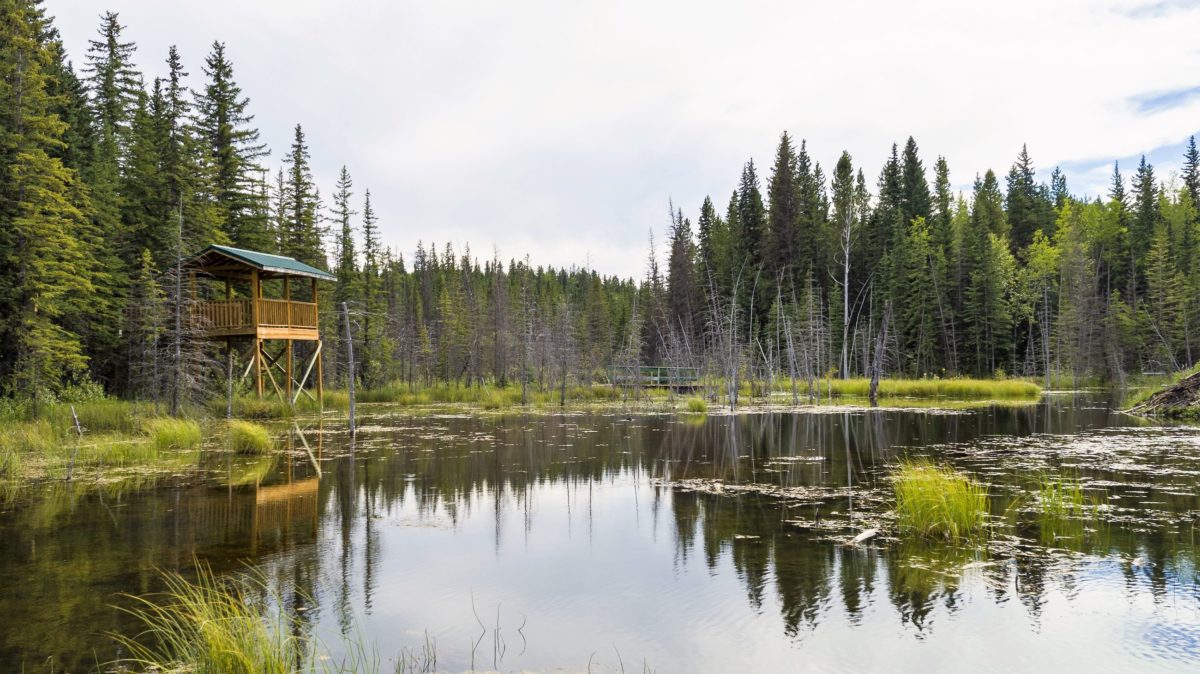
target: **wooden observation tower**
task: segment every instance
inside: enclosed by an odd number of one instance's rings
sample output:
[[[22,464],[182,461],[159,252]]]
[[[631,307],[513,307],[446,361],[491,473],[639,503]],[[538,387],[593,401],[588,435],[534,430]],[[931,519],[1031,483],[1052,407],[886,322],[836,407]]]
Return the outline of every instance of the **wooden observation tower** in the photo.
[[[241,379],[245,379],[253,373],[255,390],[260,399],[269,393],[288,403],[295,403],[301,394],[323,403],[322,343],[318,327],[318,281],[336,281],[333,275],[289,257],[216,245],[211,245],[184,263],[184,270],[189,274],[194,322],[202,338],[226,341],[231,372],[234,343],[249,342],[249,358]],[[207,281],[223,282],[224,299],[206,299],[200,291],[200,284]],[[301,376],[297,379],[294,367],[296,351],[300,351]],[[217,294],[209,288],[208,297]]]

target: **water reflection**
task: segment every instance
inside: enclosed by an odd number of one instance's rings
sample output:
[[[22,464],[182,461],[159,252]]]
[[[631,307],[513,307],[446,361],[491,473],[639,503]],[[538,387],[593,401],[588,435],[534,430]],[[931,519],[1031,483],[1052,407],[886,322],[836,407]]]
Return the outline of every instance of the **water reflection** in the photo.
[[[21,617],[0,627],[0,664],[35,672],[52,655],[58,671],[79,671],[118,655],[105,632],[132,630],[118,594],[158,590],[157,569],[187,570],[197,557],[222,572],[253,564],[274,580],[303,628],[320,635],[362,629],[388,657],[420,640],[426,629],[438,637],[438,662],[453,670],[477,666],[511,669],[583,665],[592,651],[614,645],[661,670],[775,669],[795,660],[797,648],[828,670],[862,671],[886,656],[937,671],[979,662],[953,640],[993,637],[1015,653],[994,655],[989,664],[1020,664],[1016,649],[1054,663],[1071,639],[1105,630],[1125,635],[1081,658],[1095,671],[1146,670],[1146,640],[1175,653],[1163,663],[1200,662],[1194,637],[1200,611],[1194,543],[1200,447],[1193,430],[1146,427],[1090,399],[1066,397],[1034,405],[955,411],[838,410],[693,418],[592,415],[410,418],[379,409],[367,415],[354,445],[341,428],[284,428],[289,451],[259,460],[208,453],[196,480],[156,488],[53,485],[8,496],[0,517],[0,615]],[[992,484],[994,511],[1008,513],[1010,523],[997,545],[979,551],[908,541],[848,548],[836,542],[879,511],[889,465],[909,453],[928,453],[953,462]],[[1101,522],[1037,520],[1019,508],[1032,471],[1069,469],[1108,500]],[[808,489],[809,499],[679,490],[665,485],[689,480]],[[504,633],[526,646],[502,652],[480,636],[477,615],[488,615],[484,635]],[[849,645],[872,638],[873,656]],[[1087,616],[1070,626],[1063,613]]]

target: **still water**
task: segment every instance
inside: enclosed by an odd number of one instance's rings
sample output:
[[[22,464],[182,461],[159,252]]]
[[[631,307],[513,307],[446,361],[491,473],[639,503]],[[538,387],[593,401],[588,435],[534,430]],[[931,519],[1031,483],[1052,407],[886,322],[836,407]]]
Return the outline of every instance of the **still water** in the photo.
[[[438,670],[730,672],[1200,672],[1200,589],[1195,528],[1200,512],[1200,429],[1151,425],[1111,411],[1101,398],[1051,394],[1038,404],[957,410],[824,409],[694,417],[616,414],[413,417],[370,405],[353,445],[341,422],[310,420],[277,429],[289,452],[255,461],[210,451],[194,473],[156,484],[127,479],[99,487],[57,484],[0,493],[0,671],[88,672],[121,655],[109,634],[135,632],[123,595],[160,590],[159,570],[189,571],[197,558],[222,573],[254,568],[265,574],[314,633],[336,651],[341,631],[375,645],[387,672],[398,658],[433,646]],[[896,537],[888,519],[889,474],[899,458],[916,454],[951,463],[989,484],[995,525],[992,540],[979,549],[933,545]],[[1045,474],[1080,480],[1095,507],[1090,518],[1048,520],[1031,509],[1030,487]],[[844,541],[870,525],[884,529],[877,541],[849,548]]]

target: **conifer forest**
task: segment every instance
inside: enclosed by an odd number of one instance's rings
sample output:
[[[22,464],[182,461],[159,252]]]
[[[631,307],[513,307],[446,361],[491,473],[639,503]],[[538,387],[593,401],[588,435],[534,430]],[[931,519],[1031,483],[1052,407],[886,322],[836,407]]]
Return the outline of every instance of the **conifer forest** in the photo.
[[[955,191],[949,181],[951,157],[925,155],[912,137],[880,151],[882,163],[821,147],[818,129],[810,143],[784,131],[769,165],[748,159],[731,188],[687,209],[664,198],[663,227],[652,233],[644,277],[618,278],[593,269],[545,267],[527,256],[502,257],[430,242],[383,241],[368,186],[356,185],[347,167],[332,186],[314,183],[305,128],[297,122],[291,147],[270,149],[260,143],[249,92],[242,91],[223,43],[190,64],[174,48],[164,55],[168,76],[148,81],[131,64],[135,50],[118,15],[105,13],[86,54],[68,56],[39,2],[6,2],[2,54],[4,112],[1,164],[0,383],[7,396],[57,396],[72,387],[97,386],[112,394],[150,399],[178,386],[165,362],[174,343],[188,341],[186,320],[178,335],[170,319],[178,304],[170,278],[177,261],[212,243],[283,254],[336,274],[338,280],[321,320],[332,354],[326,380],[344,385],[346,338],[335,313],[344,302],[355,316],[356,380],[368,387],[397,381],[452,384],[545,382],[566,367],[572,382],[602,382],[613,366],[668,364],[752,378],[866,375],[873,366],[875,341],[882,341],[880,369],[888,377],[1018,376],[1120,381],[1130,373],[1177,371],[1196,362],[1198,325],[1200,153],[1190,141],[1180,174],[1159,172],[1143,158],[1137,166],[1113,166],[1110,191],[1099,198],[1072,195],[1067,175],[1055,168],[1048,182],[1038,181],[1032,150],[1019,147],[1011,166],[977,176],[970,191]],[[210,378],[202,352],[188,361],[194,385],[219,387],[220,364]]]
[[[953,3],[524,2],[113,0],[113,12],[66,0],[0,0],[0,671],[55,674],[432,674],[436,672],[1061,672],[1171,674],[1200,666],[1200,428],[1200,150],[1195,139],[1200,55],[1177,31],[1200,7],[1189,2]],[[1158,73],[1120,62],[1137,53],[1158,65]],[[982,101],[965,68],[997,94]]]

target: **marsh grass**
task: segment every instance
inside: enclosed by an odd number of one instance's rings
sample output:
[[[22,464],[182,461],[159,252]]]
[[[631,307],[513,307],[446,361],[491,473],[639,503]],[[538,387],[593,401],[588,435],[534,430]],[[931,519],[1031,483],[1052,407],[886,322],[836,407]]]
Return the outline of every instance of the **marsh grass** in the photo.
[[[378,656],[355,634],[343,637],[342,652],[346,654],[339,662],[331,659],[298,615],[282,609],[287,604],[262,574],[246,573],[227,579],[218,578],[206,565],[197,564],[197,579],[191,581],[176,573],[164,573],[165,592],[149,597],[128,596],[134,607],[125,610],[142,624],[143,632],[133,637],[114,635],[115,639],[128,650],[129,656],[115,665],[147,672],[176,672],[192,674],[377,674],[380,670]]]
[[[708,410],[707,402],[703,398],[697,397],[692,397],[687,400],[685,408],[689,413],[696,414],[705,414]]]
[[[977,379],[955,378],[950,379],[882,379],[879,384],[878,395],[883,398],[895,397],[938,398],[969,400],[993,399],[1000,400],[1037,398],[1043,391],[1036,383],[1015,379]],[[829,390],[836,396],[865,397],[869,395],[870,381],[865,378],[841,380],[821,381],[822,392]]]
[[[263,454],[270,451],[274,447],[274,443],[267,428],[259,424],[248,421],[235,419],[227,421],[227,429],[230,447],[239,454]]]
[[[894,476],[894,488],[899,527],[923,537],[957,540],[973,538],[982,532],[987,517],[988,499],[987,489],[951,467],[938,465],[927,459],[914,459],[901,462]]]
[[[1041,475],[1038,479],[1037,489],[1036,493],[1038,510],[1045,516],[1056,518],[1064,518],[1081,517],[1085,515],[1088,501],[1079,479],[1063,478],[1055,478],[1048,475]]]
[[[7,450],[0,450],[0,478],[10,478],[18,476],[21,470],[21,457],[16,451]]]
[[[172,449],[190,449],[199,445],[202,440],[202,434],[200,425],[196,420],[168,418],[150,419],[143,425],[153,447],[159,450]]]
[[[522,405],[522,394],[520,385],[497,386],[489,384],[478,386],[445,385],[441,386],[409,385],[402,382],[358,392],[357,402],[372,403],[389,403],[401,406],[418,406],[448,404],[478,405],[485,409],[503,409]],[[577,386],[567,386],[565,399],[571,403],[610,401],[618,399],[621,391],[607,386]],[[529,406],[542,407],[559,405],[561,393],[559,389],[548,387],[541,390],[531,386],[526,392]]]

